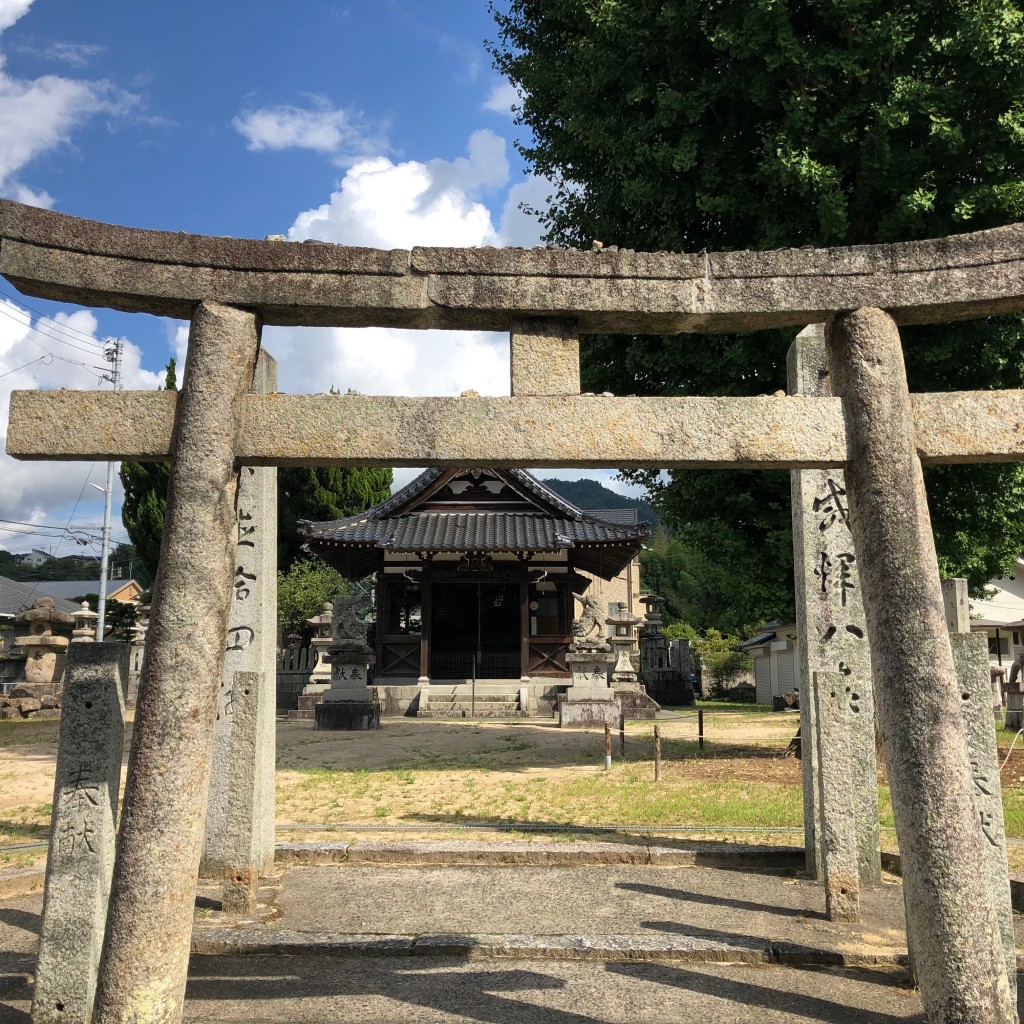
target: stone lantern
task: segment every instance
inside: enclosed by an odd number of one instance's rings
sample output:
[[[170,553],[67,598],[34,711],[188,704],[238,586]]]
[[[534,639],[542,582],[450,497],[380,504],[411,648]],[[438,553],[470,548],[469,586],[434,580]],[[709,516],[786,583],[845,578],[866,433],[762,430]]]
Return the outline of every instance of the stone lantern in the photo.
[[[369,684],[369,671],[374,659],[373,652],[367,643],[367,625],[357,616],[356,607],[361,598],[357,595],[338,595],[333,603],[332,641],[327,659],[331,666],[331,688],[324,692],[321,703],[315,707],[315,728],[335,730],[364,730],[380,728],[380,707]]]
[[[15,644],[24,650],[27,656],[24,670],[26,686],[32,689],[35,697],[56,695],[66,662],[66,653],[70,640],[68,636],[54,634],[55,627],[67,631],[75,625],[75,616],[55,609],[55,601],[47,596],[36,600],[32,609],[19,613],[14,622],[27,625],[29,635],[16,637]]]
[[[72,633],[72,642],[95,642],[95,623],[99,616],[90,609],[87,601],[82,601],[79,610],[74,613],[75,627]]]
[[[311,641],[311,645],[316,653],[317,659],[303,694],[321,693],[330,687],[332,674],[331,664],[328,656],[333,640],[332,633],[333,603],[328,601],[323,603],[321,614],[305,621],[315,627],[316,632]]]
[[[611,680],[613,684],[638,684],[638,677],[630,657],[635,647],[635,627],[642,621],[640,617],[629,613],[625,603],[618,601],[616,610],[610,614],[606,620],[606,624],[611,627],[608,639],[612,646],[616,659],[612,671]]]

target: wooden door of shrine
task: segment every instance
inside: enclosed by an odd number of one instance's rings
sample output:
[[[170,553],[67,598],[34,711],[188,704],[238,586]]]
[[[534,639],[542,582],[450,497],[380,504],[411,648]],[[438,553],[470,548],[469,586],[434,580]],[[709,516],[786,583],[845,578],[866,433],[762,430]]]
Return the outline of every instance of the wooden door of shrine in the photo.
[[[438,580],[433,583],[430,628],[430,680],[511,679],[520,678],[521,644],[521,588],[518,579],[477,579]]]

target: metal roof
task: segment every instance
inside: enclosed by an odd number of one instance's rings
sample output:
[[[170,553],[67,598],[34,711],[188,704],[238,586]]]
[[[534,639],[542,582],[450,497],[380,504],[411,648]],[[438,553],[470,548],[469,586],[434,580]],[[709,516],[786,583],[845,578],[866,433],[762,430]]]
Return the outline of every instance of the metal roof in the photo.
[[[36,600],[43,597],[53,597],[55,609],[75,614],[79,609],[79,605],[52,594],[42,588],[46,585],[46,581],[21,582],[0,576],[0,616],[10,618],[22,611],[31,608]]]
[[[32,584],[41,592],[55,598],[61,598],[69,600],[77,596],[91,593],[98,594],[99,590],[99,579],[85,580],[36,581]],[[132,580],[120,580],[116,579],[107,581],[106,593],[108,598],[114,593],[136,581]]]

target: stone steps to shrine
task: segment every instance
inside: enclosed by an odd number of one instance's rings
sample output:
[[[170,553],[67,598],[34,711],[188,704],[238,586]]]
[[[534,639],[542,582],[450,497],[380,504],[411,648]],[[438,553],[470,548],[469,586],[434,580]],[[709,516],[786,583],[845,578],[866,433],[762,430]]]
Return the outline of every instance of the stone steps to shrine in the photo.
[[[416,717],[441,718],[493,718],[522,717],[518,689],[485,687],[478,686],[474,697],[470,684],[447,685],[430,685],[429,696],[424,709],[421,705]]]

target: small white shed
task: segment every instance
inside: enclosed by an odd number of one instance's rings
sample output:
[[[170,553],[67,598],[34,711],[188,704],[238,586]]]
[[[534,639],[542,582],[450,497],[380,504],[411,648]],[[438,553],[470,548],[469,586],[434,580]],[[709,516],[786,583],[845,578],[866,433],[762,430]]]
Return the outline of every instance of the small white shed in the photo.
[[[755,636],[739,645],[741,650],[750,655],[754,662],[756,702],[760,704],[772,704],[773,698],[792,690],[800,690],[799,667],[796,656],[797,632],[795,624],[783,625],[771,621]]]

